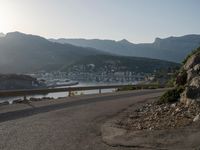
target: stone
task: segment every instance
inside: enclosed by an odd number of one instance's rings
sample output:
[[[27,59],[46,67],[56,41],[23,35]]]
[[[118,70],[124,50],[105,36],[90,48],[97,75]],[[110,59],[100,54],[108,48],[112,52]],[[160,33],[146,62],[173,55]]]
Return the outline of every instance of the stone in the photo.
[[[195,77],[191,80],[190,85],[191,86],[198,88],[200,88],[200,76],[197,76]]]
[[[180,110],[180,108],[176,108],[175,112],[179,112]]]
[[[188,106],[193,103],[200,101],[200,88],[196,88],[198,87],[198,84],[197,85],[195,81],[194,83],[191,84],[194,86],[189,86],[185,88],[184,92],[181,94],[180,98],[180,102],[184,104],[186,104],[186,106]],[[196,85],[197,87],[195,87]]]
[[[191,86],[187,88],[186,88],[185,92],[186,90],[186,97],[190,99],[193,99],[194,100],[199,98],[200,96],[200,88],[196,88],[195,86]]]
[[[198,53],[196,54],[191,56],[187,61],[183,67],[185,70],[189,70],[189,69],[194,67],[195,65],[200,64],[200,53]]]
[[[180,101],[188,106],[192,104],[193,103],[200,101],[200,51],[198,52],[197,52],[191,56],[189,58],[181,70],[182,70],[179,74],[178,78],[179,84],[176,85],[183,85],[185,86],[185,90],[183,92],[180,96]],[[187,76],[187,80],[186,81],[184,85],[185,77]],[[186,76],[185,73],[187,74]],[[182,84],[180,84],[181,82]]]
[[[195,119],[194,117],[193,122],[195,122],[199,121],[200,117],[199,113],[196,117],[195,115]]]
[[[170,106],[171,108],[175,108],[176,106],[175,102],[174,104],[171,104]]]
[[[187,72],[187,81],[191,81],[196,75],[198,75],[196,71],[192,68],[193,69],[189,69]]]
[[[198,64],[193,67],[195,72],[198,73],[200,73],[200,64]]]

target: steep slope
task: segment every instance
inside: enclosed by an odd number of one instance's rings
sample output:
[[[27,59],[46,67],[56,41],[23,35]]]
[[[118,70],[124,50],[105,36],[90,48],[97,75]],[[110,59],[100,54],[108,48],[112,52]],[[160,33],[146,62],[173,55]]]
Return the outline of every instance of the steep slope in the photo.
[[[185,59],[185,62],[179,72],[176,79],[176,85],[177,87],[181,87],[185,90],[180,95],[180,101],[188,106],[197,102],[198,104],[200,101],[200,47],[194,51]]]
[[[103,52],[101,52],[95,49],[89,48],[84,48],[75,46],[68,44],[64,44],[54,43],[49,41],[44,38],[38,36],[30,35],[25,34],[17,32],[12,32],[14,33],[9,33],[4,37],[0,38],[0,73],[17,73],[30,72],[42,70],[58,70],[63,67],[71,64],[85,56],[99,54],[103,54]]]
[[[82,71],[89,72],[87,71],[102,72],[106,72],[104,71],[113,72],[123,71],[124,72],[129,71],[141,73],[141,72],[148,73],[152,73],[156,71],[163,70],[167,70],[170,68],[176,68],[180,66],[180,64],[175,63],[161,60],[138,57],[117,56],[106,55],[96,55],[92,56],[88,56],[84,58],[72,65],[67,68],[69,70],[71,70],[79,68],[79,72],[82,68]]]
[[[177,62],[181,62],[191,51],[199,46],[200,46],[200,35],[185,35],[187,36],[177,37],[171,37],[164,39],[156,38],[154,42],[152,43],[134,44],[126,40],[125,39],[121,41],[106,40],[92,39],[94,40],[78,39],[50,39],[50,41],[52,41],[60,43],[68,43],[79,46],[86,47],[90,47],[98,49],[115,54],[117,54],[127,56],[147,57],[152,58],[160,59]]]

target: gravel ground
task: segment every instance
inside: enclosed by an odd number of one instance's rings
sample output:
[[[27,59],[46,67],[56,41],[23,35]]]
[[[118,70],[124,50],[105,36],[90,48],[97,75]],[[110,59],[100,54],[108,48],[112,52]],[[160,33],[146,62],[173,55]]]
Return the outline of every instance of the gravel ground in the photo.
[[[200,109],[200,105],[198,104],[193,104],[187,107],[183,104],[178,102],[177,103],[169,104],[165,104],[159,105],[154,102],[153,103],[149,103],[136,110],[131,111],[131,109],[128,110],[130,111],[126,111],[123,117],[119,119],[116,123],[119,127],[124,128],[128,130],[157,130],[170,129],[174,129],[183,127],[188,126],[198,121],[199,119]]]

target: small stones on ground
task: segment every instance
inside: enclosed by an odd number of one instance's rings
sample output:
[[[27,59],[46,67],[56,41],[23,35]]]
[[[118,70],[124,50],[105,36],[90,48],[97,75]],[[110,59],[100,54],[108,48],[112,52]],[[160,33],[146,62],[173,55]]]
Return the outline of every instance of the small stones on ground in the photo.
[[[185,107],[184,103],[176,102],[178,103],[168,104],[163,104],[159,105],[155,103],[153,103],[147,104],[138,109],[133,111],[129,110],[125,115],[116,122],[116,125],[119,127],[124,128],[128,130],[154,130],[171,129],[183,127],[198,121],[200,121],[200,104],[196,103],[192,104],[188,107]]]
[[[170,105],[171,108],[175,108],[176,107],[176,103]]]

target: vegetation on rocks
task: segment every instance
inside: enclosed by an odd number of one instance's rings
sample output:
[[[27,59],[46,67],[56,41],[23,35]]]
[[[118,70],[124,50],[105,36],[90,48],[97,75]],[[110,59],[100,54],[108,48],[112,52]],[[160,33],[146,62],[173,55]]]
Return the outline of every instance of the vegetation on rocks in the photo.
[[[177,102],[180,97],[180,94],[183,92],[184,88],[185,87],[182,86],[174,88],[170,90],[169,90],[162,95],[157,102],[157,104],[170,103]]]
[[[179,100],[187,105],[192,102],[196,102],[200,100],[200,76],[200,46],[199,48],[195,50],[183,61],[183,65],[180,70],[177,74],[176,78],[174,80],[175,87],[171,90],[167,91],[158,101],[159,104],[171,102],[175,102]]]
[[[195,122],[200,122],[200,47],[198,49],[188,56],[188,57],[174,79],[170,81],[173,82],[174,80],[174,88],[169,90],[162,95],[155,103],[151,103],[147,104],[140,108],[134,111],[130,111],[128,115],[122,119],[117,122],[117,125],[123,128],[130,130],[157,130],[170,129],[184,127],[190,125]]]
[[[117,91],[128,91],[142,89],[154,89],[163,88],[163,86],[156,83],[154,84],[150,84],[136,85],[128,85],[117,89]]]

